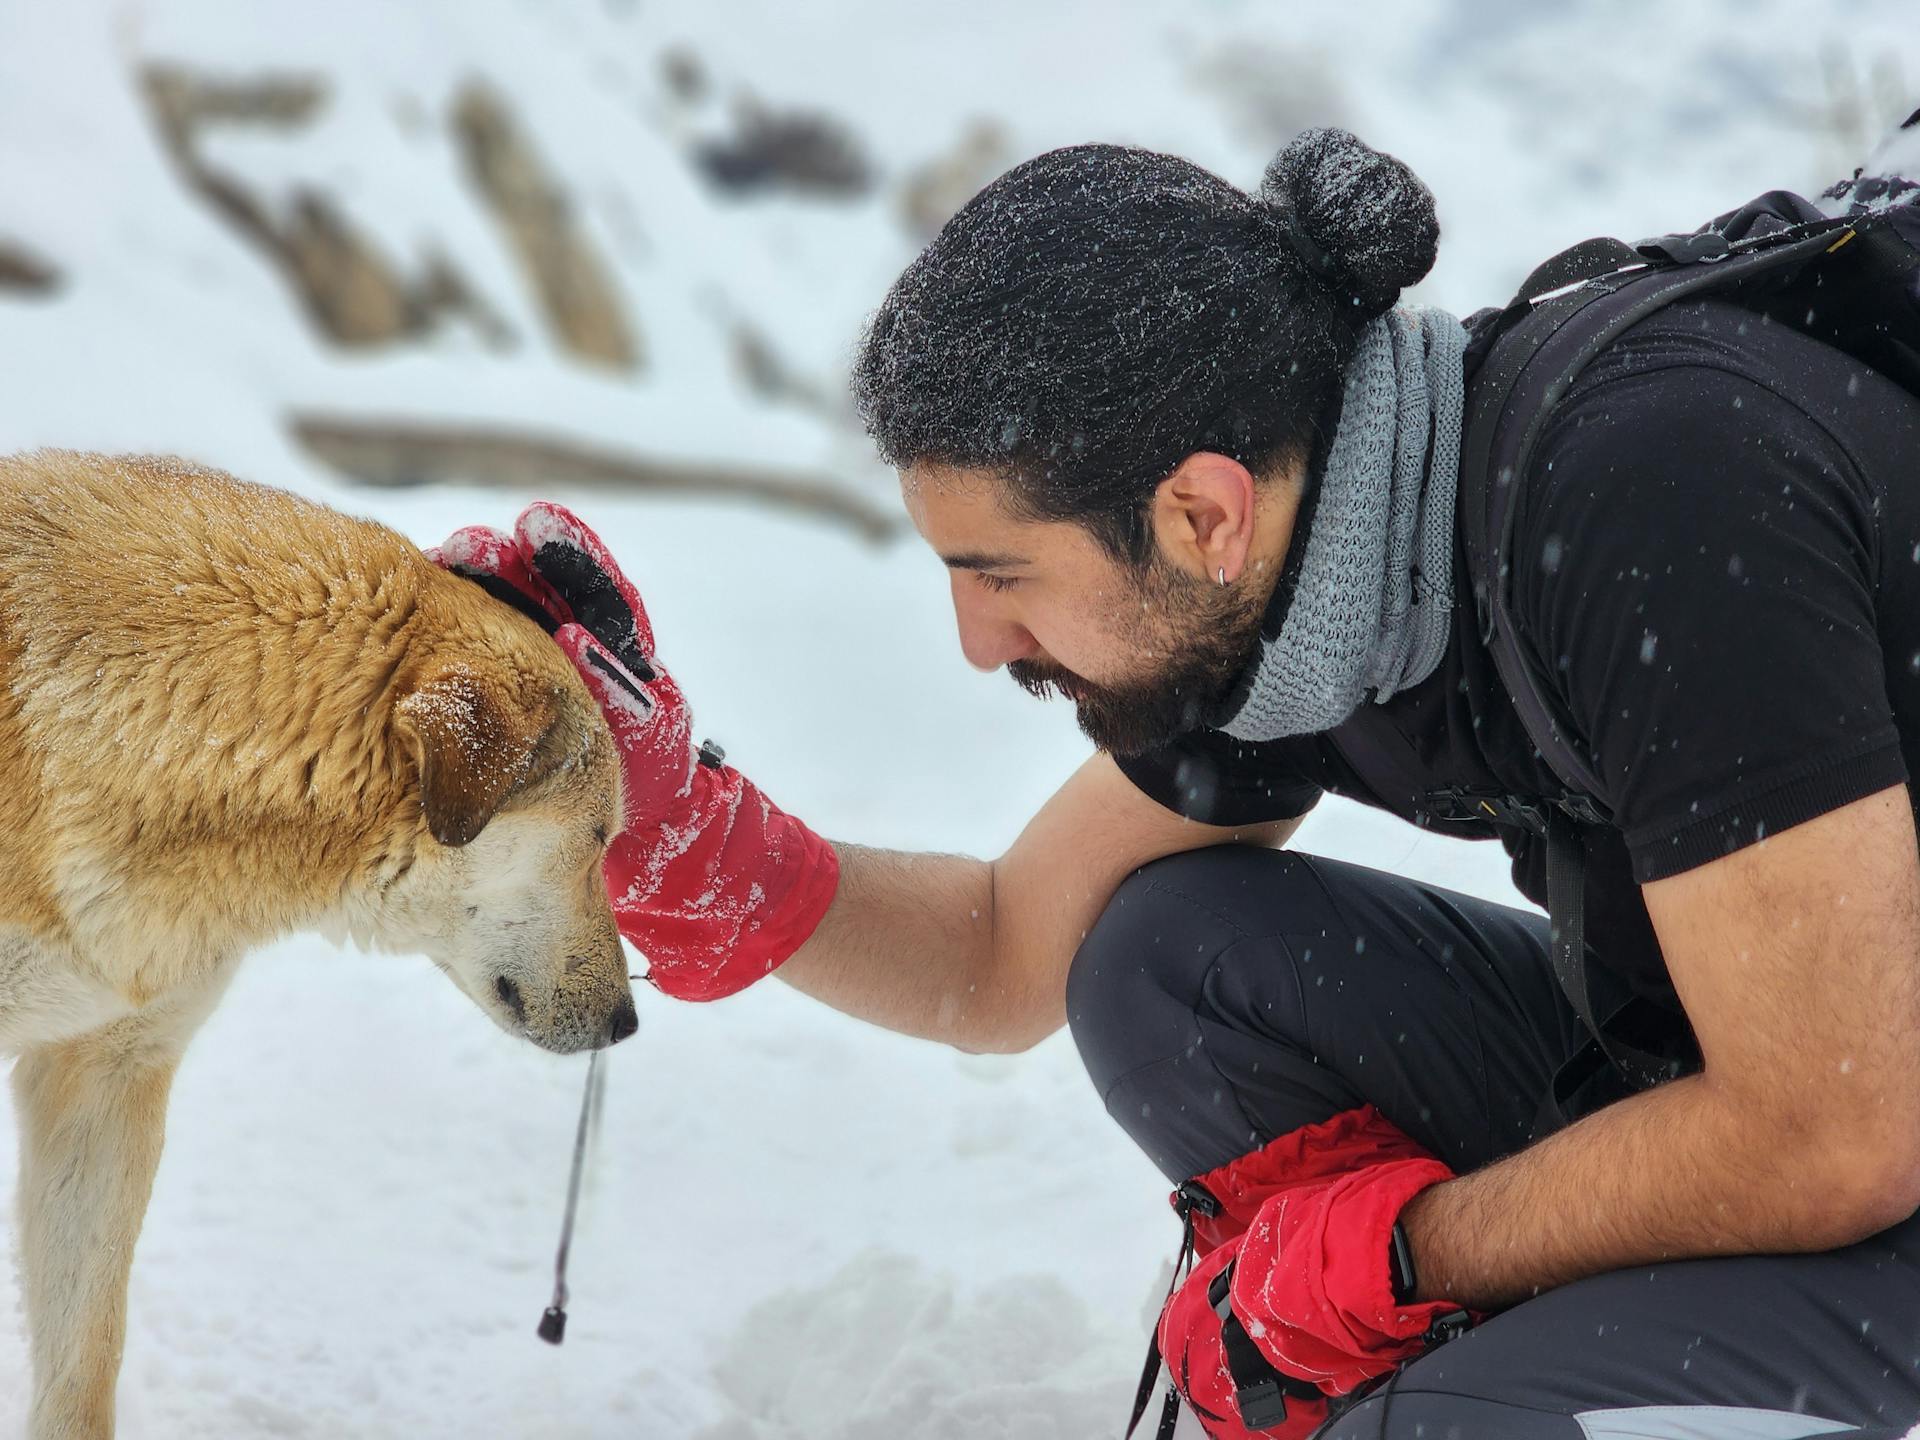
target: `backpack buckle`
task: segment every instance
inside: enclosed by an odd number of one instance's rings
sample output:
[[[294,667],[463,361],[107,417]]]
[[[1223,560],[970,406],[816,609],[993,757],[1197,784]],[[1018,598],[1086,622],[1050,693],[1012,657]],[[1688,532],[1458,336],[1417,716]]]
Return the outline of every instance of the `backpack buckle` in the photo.
[[[1662,236],[1640,242],[1634,247],[1637,253],[1650,260],[1680,265],[1713,263],[1727,258],[1733,251],[1725,236],[1712,230],[1689,234],[1677,234]]]
[[[1415,813],[1415,824],[1425,825],[1428,821],[1463,822],[1477,821],[1500,827],[1520,828],[1538,837],[1546,834],[1550,809],[1558,810],[1581,825],[1604,826],[1611,823],[1607,813],[1588,795],[1570,792],[1554,797],[1520,796],[1497,790],[1455,786],[1427,791]]]
[[[1551,803],[1578,823],[1595,826],[1606,826],[1611,824],[1610,818],[1590,796],[1570,793],[1560,797]]]
[[[1431,790],[1423,797],[1424,803],[1417,816],[1452,822],[1476,821],[1500,827],[1518,827],[1536,835],[1545,833],[1546,823],[1545,802],[1500,791],[1461,786]]]

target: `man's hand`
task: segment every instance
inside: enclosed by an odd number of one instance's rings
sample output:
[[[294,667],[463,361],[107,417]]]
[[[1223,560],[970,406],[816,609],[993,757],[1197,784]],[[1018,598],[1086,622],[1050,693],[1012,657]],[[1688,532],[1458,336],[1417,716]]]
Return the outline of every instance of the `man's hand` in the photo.
[[[709,743],[694,747],[690,711],[678,687],[655,656],[652,629],[639,595],[595,533],[563,506],[538,501],[523,511],[511,536],[482,526],[460,530],[427,555],[446,568],[467,576],[549,628],[602,708],[623,760],[623,827],[609,847],[603,870],[621,932],[649,958],[648,980],[675,997],[705,1000],[729,994],[772,971],[807,940],[832,902],[838,882],[838,857],[822,839],[774,806]]]
[[[1260,1149],[1196,1178],[1174,1196],[1195,1209],[1194,1234],[1200,1262],[1163,1309],[1156,1337],[1171,1374],[1215,1440],[1244,1440],[1253,1430],[1285,1440],[1310,1435],[1327,1414],[1327,1399],[1344,1396],[1469,1323],[1471,1317],[1448,1303],[1415,1303],[1399,1289],[1393,1242],[1395,1223],[1407,1200],[1452,1177],[1453,1172],[1368,1105],[1279,1137]]]
[[[1920,1205],[1920,862],[1908,791],[1901,785],[1860,800],[1704,866],[1644,887],[1646,900],[1672,976],[1703,1049],[1704,1070],[1608,1107],[1522,1153],[1416,1197],[1405,1216],[1423,1294],[1491,1308],[1605,1269],[1704,1255],[1825,1250],[1858,1241],[1906,1218]]]

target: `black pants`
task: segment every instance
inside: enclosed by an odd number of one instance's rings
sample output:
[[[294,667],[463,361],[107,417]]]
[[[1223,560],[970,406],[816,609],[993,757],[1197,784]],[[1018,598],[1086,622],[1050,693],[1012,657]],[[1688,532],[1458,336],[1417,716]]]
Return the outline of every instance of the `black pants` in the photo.
[[[1541,1103],[1555,1072],[1586,1038],[1551,975],[1545,918],[1352,865],[1281,851],[1225,846],[1166,858],[1140,869],[1123,884],[1075,957],[1068,988],[1069,1023],[1109,1112],[1172,1181],[1203,1173],[1296,1128],[1367,1102],[1463,1174],[1512,1152],[1545,1129]],[[1533,1440],[1786,1440],[1844,1432],[1860,1440],[1902,1436],[1920,1419],[1920,1215],[1870,1240],[1825,1254],[1693,1260],[1603,1274],[1541,1294],[1422,1358],[1322,1429],[1323,1440]]]

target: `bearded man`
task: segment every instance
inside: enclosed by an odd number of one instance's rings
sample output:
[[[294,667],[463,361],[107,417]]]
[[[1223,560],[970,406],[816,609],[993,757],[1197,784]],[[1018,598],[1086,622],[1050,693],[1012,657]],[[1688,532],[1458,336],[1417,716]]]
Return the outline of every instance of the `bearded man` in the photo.
[[[1901,1435],[1920,1415],[1920,867],[1910,781],[1920,750],[1920,398],[1844,351],[1722,298],[1667,305],[1614,338],[1551,404],[1520,476],[1502,594],[1600,793],[1578,842],[1585,917],[1573,988],[1560,982],[1547,918],[1283,847],[1322,792],[1342,794],[1452,835],[1504,839],[1522,892],[1548,901],[1546,842],[1434,797],[1557,796],[1565,789],[1520,715],[1470,599],[1478,582],[1459,501],[1462,415],[1485,380],[1477,344],[1494,323],[1395,304],[1435,259],[1433,198],[1402,164],[1335,130],[1291,142],[1251,196],[1179,158],[1102,145],[1050,152],[1003,175],[962,210],[898,280],[868,327],[853,375],[856,399],[920,534],[948,568],[965,658],[1071,702],[1097,751],[993,862],[823,842],[693,735],[633,588],[589,528],[558,507],[534,507],[514,535],[462,530],[440,556],[551,623],[576,617],[601,641],[576,657],[627,754],[628,819],[606,862],[616,913],[667,994],[708,1000],[772,973],[851,1015],[974,1051],[1024,1049],[1068,1023],[1105,1107],[1171,1180],[1196,1264],[1169,1295],[1156,1335],[1172,1384],[1210,1435],[1748,1440]]]

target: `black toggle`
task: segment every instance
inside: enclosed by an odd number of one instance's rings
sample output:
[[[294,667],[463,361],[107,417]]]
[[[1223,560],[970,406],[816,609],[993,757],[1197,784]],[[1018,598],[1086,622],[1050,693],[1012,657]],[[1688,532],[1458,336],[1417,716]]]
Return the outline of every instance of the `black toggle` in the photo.
[[[1465,1310],[1456,1310],[1436,1317],[1422,1337],[1425,1344],[1429,1349],[1448,1342],[1469,1330],[1472,1324],[1471,1318]]]
[[[709,739],[701,741],[696,757],[699,763],[709,768],[717,769],[724,763],[725,751],[721,746]]]
[[[1204,1218],[1216,1218],[1221,1210],[1220,1202],[1199,1181],[1189,1180],[1179,1184],[1174,1193],[1174,1208],[1183,1221],[1190,1219],[1190,1213],[1196,1213]]]

